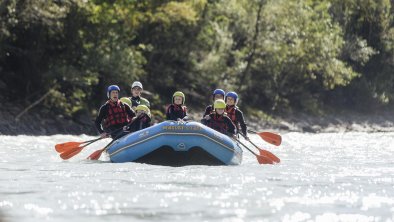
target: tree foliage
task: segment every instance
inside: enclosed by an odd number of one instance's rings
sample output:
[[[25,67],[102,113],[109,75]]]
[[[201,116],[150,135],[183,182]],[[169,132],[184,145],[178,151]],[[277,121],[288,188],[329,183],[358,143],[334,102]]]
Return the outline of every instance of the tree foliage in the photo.
[[[390,107],[394,102],[394,15],[393,2],[389,0],[368,1],[364,0],[325,0],[321,1],[281,0],[184,0],[180,1],[94,0],[89,1],[69,0],[56,1],[4,0],[0,2],[0,93],[8,99],[28,105],[50,90],[51,96],[45,99],[45,105],[70,116],[81,110],[93,111],[105,100],[106,85],[117,84],[121,86],[123,95],[128,95],[130,83],[138,79],[144,83],[144,88],[151,92],[154,108],[159,109],[170,102],[170,97],[175,90],[185,91],[190,105],[203,109],[204,105],[209,102],[210,92],[217,87],[236,91],[240,94],[242,106],[274,113],[285,113],[294,109],[318,113],[326,107]]]

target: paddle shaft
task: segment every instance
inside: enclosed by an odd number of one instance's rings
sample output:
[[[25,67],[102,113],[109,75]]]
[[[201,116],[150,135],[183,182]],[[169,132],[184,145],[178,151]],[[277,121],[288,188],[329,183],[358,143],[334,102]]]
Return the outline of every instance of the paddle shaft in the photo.
[[[279,163],[280,161],[280,160],[277,156],[270,152],[270,151],[259,148],[257,145],[250,140],[247,141],[252,144],[256,149],[258,149],[261,155],[264,155],[271,159],[274,162]],[[246,136],[242,134],[241,135],[246,139]]]
[[[258,132],[250,129],[247,129],[247,131],[253,133],[258,134]]]
[[[254,155],[255,155],[256,157],[261,156],[257,154],[249,148],[243,143],[238,139],[234,139],[239,143],[245,148],[249,151]]]
[[[62,153],[70,149],[74,149],[78,147],[81,147],[81,145],[86,144],[90,144],[99,140],[103,138],[100,138],[102,137],[86,141],[80,142],[68,142],[60,144],[55,145],[55,150],[60,153]]]
[[[118,139],[120,139],[118,138],[116,139],[114,139],[108,144],[103,148],[99,150],[97,150],[87,157],[87,159],[94,160],[98,160],[100,157],[102,153],[102,152],[106,151],[111,144]],[[127,126],[129,126],[135,121],[141,117],[138,117],[136,118],[130,122]]]
[[[113,145],[111,144],[117,140],[113,140],[102,149],[103,151],[102,152],[106,151],[109,147],[111,145]]]
[[[80,147],[85,147],[99,140],[104,139],[100,137],[101,138],[98,138],[94,140],[90,141],[92,142],[87,143]]]
[[[89,143],[90,144],[97,141],[103,139],[100,137],[95,139],[94,139],[82,142],[81,144]]]
[[[115,141],[117,140],[113,140],[103,148],[99,150],[97,150],[87,157],[87,159],[92,160],[98,160],[100,157],[102,153],[102,152],[106,151],[107,148]]]
[[[249,141],[255,148],[260,149],[257,145],[250,140]]]

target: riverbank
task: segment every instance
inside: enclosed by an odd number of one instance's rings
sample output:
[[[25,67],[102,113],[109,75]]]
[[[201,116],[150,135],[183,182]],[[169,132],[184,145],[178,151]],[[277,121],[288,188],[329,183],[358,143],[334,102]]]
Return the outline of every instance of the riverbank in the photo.
[[[73,134],[77,135],[82,134],[88,134],[93,135],[97,134],[92,121],[88,115],[82,115],[77,118],[68,118],[61,115],[54,114],[51,110],[39,106],[35,107],[18,119],[16,118],[24,109],[18,106],[9,107],[0,109],[0,135],[43,135],[66,134]]]
[[[345,111],[334,114],[328,114],[321,116],[314,116],[301,113],[290,115],[286,117],[277,117],[274,119],[266,122],[255,117],[252,117],[249,121],[249,126],[256,129],[271,129],[281,131],[290,132],[323,133],[329,133],[333,132],[337,133],[350,132],[394,132],[394,112],[383,111],[367,114],[350,111]]]
[[[304,114],[303,113],[295,114],[284,117],[262,117],[250,116],[246,119],[250,128],[259,131],[264,130],[268,130],[280,132],[304,132],[311,133],[334,132],[347,132],[351,131],[364,132],[394,132],[394,112],[376,112],[372,114],[363,114],[349,111],[336,114],[331,114],[318,117]],[[0,135],[42,135],[65,134],[72,134],[77,135],[81,134],[96,135],[97,133],[93,121],[95,119],[87,114],[82,114],[74,118],[68,118],[64,116],[55,114],[50,110],[39,106],[32,109],[17,120],[15,117],[23,111],[23,107],[14,106],[0,109]],[[198,121],[201,117],[201,112],[190,113],[191,119]]]

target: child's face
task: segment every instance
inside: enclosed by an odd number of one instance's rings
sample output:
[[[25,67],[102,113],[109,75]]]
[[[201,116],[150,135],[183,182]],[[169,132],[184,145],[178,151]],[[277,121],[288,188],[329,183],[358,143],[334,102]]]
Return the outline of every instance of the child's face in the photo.
[[[216,113],[220,115],[222,115],[224,113],[224,109],[220,108],[216,108]]]
[[[135,113],[138,115],[146,114],[145,113],[145,111],[143,110],[139,110]]]
[[[114,90],[110,92],[110,99],[115,102],[119,99],[118,98],[119,92],[116,90]]]
[[[178,105],[181,105],[182,103],[183,98],[179,96],[175,96],[174,99],[174,103]]]
[[[214,97],[215,102],[217,99],[224,99],[224,96],[220,94],[215,94]]]
[[[131,92],[133,97],[141,96],[142,88],[141,88],[137,86],[133,88],[132,87]]]
[[[226,104],[231,106],[232,105],[236,104],[235,103],[235,102],[234,98],[230,97],[227,97],[226,100]]]

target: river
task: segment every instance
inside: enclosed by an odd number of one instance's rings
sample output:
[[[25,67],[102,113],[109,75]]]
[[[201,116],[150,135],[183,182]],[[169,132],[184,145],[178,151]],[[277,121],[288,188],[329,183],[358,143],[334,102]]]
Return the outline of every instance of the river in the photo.
[[[103,155],[99,161],[90,161],[85,159],[92,152],[103,147],[109,141],[99,141],[87,147],[80,153],[68,161],[61,160],[53,148],[55,144],[68,141],[82,141],[94,138],[85,135],[77,136],[65,135],[43,136],[0,136],[0,209],[1,221],[180,221],[353,221],[394,221],[394,133],[351,133],[306,134],[302,133],[282,133],[283,141],[279,148],[266,143],[255,135],[251,139],[261,147],[275,153],[281,160],[281,164],[271,165],[259,165],[254,156],[245,150],[242,164],[238,166],[200,166],[170,167],[133,163],[116,164],[108,162],[108,157]]]

